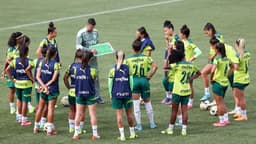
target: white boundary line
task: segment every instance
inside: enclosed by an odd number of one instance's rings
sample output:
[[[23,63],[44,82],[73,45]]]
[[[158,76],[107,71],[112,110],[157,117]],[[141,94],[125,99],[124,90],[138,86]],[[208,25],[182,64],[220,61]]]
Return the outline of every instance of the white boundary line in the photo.
[[[68,17],[59,18],[50,20],[46,20],[44,21],[31,23],[19,25],[7,27],[4,27],[0,28],[0,31],[15,29],[27,27],[32,26],[38,25],[45,24],[49,23],[50,21],[57,22],[70,20],[77,19],[85,17],[100,15],[113,13],[125,11],[136,9],[155,6],[166,4],[177,2],[184,1],[182,0],[167,0],[169,1],[164,1],[155,3],[143,4],[144,5],[133,6],[117,9],[109,10],[98,12],[87,14],[80,15]]]

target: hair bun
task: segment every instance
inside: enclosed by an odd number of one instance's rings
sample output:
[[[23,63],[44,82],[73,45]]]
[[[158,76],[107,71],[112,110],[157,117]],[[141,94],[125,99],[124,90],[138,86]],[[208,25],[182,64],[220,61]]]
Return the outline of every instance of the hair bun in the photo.
[[[188,28],[186,24],[185,23],[182,27],[182,29]]]
[[[50,22],[49,25],[50,28],[54,27],[54,23],[52,22]]]

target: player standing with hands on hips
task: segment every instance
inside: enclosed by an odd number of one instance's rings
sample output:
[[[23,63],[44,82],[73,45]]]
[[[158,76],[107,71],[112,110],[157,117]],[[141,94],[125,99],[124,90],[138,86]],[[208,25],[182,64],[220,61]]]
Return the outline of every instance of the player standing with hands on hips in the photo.
[[[95,49],[90,49],[91,46],[98,44],[99,41],[98,38],[99,37],[98,32],[95,28],[96,24],[96,22],[94,18],[89,18],[87,23],[84,29],[83,27],[77,34],[76,41],[76,49],[81,49],[85,51],[89,51],[93,53],[94,55],[98,53],[97,52]],[[98,75],[95,82],[96,94],[97,98],[98,96],[97,103],[103,104],[104,102],[101,96],[100,95],[100,89],[99,80],[99,76]],[[95,68],[98,72],[98,65],[97,58],[95,57],[93,57],[90,62],[89,65],[93,68]]]

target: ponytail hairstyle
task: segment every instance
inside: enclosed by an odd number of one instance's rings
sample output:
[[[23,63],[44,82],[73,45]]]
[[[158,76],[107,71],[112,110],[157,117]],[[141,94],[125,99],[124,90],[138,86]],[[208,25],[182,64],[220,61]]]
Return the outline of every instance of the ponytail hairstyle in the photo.
[[[216,48],[219,53],[221,54],[222,58],[226,57],[226,53],[225,46],[224,44],[219,42],[219,43],[216,44]]]
[[[235,43],[236,43],[236,48],[238,52],[240,55],[240,57],[242,57],[244,53],[245,47],[245,39],[241,38],[240,38],[238,39],[237,39]]]
[[[186,24],[182,26],[180,30],[180,34],[181,32],[184,36],[185,35],[186,39],[187,38],[190,36],[190,30],[187,26]]]
[[[217,33],[215,28],[213,24],[209,22],[207,23],[205,24],[207,25],[205,25],[203,30],[206,31],[207,30],[208,31],[212,31],[212,36],[213,36]]]
[[[55,27],[53,22],[50,22],[49,25],[48,30],[48,34],[49,34],[55,31],[56,29],[56,27]]]
[[[138,29],[137,30],[140,34],[144,36],[144,38],[150,37],[149,36],[149,34],[147,32],[145,27],[143,26]]]
[[[74,59],[74,63],[76,60],[77,59],[82,59],[83,55],[83,51],[80,49],[76,50],[76,51]]]
[[[45,62],[48,63],[50,59],[54,58],[56,55],[56,51],[57,53],[56,48],[50,47],[49,47],[46,53]]]
[[[9,38],[8,42],[8,46],[13,47],[14,47],[18,44],[17,43],[16,41],[24,36],[23,35],[21,32],[13,32]]]
[[[48,45],[44,44],[42,48],[41,49],[41,54],[43,58],[45,58],[48,50]]]
[[[90,60],[93,56],[93,53],[89,51],[85,51],[83,52],[82,61],[82,69],[85,69],[89,64]]]
[[[215,36],[213,37],[209,40],[209,42],[211,45],[215,45],[220,42]]]
[[[121,51],[117,51],[116,54],[117,66],[117,70],[119,70],[121,65],[123,62],[125,58],[125,53],[124,52],[120,50]]]
[[[27,57],[29,52],[29,48],[25,45],[21,45],[19,48],[19,56],[21,60],[21,62],[24,66],[25,65],[25,61]]]
[[[24,45],[24,46],[28,47],[31,41],[29,37],[25,35],[22,37],[22,39],[20,45]]]
[[[170,20],[165,20],[163,24],[163,27],[166,28],[173,29],[174,31],[174,27]]]
[[[172,48],[171,53],[168,59],[170,64],[172,63],[176,63],[181,61],[185,58],[184,47],[184,43],[181,41],[179,40],[175,42],[175,49],[173,49]]]

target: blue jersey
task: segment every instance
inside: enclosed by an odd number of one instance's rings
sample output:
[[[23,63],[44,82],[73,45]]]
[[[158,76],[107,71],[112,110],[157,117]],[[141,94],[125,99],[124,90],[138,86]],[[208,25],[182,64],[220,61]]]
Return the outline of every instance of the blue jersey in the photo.
[[[44,61],[43,60],[40,64],[41,69],[41,73],[40,77],[45,84],[50,81],[53,77],[55,70],[59,70],[59,66],[58,62],[54,59],[52,59],[48,61],[48,63]],[[57,80],[54,81],[48,88],[51,94],[52,93],[59,93],[59,75],[57,79]]]
[[[112,93],[112,97],[115,98],[119,99],[126,98],[131,98],[132,94],[130,85],[130,81],[129,77],[130,77],[129,73],[129,69],[128,65],[122,64],[119,70],[116,69],[116,65],[115,64],[113,80]]]
[[[70,81],[71,79],[70,83],[70,87],[72,88],[75,88],[75,83],[76,81],[75,76],[77,67],[81,67],[81,63],[73,62],[75,63],[72,63],[66,73],[70,76]]]
[[[59,63],[60,61],[59,53],[57,45],[57,40],[56,42],[55,38],[53,43],[50,42],[48,38],[46,38],[48,46],[49,47],[57,49],[56,50],[56,54],[57,52],[55,60]]]
[[[75,92],[77,97],[86,97],[95,96],[96,92],[95,89],[95,85],[93,77],[91,73],[91,69],[90,66],[87,66],[84,70],[81,66],[83,65],[81,65],[76,68],[75,81]]]
[[[29,60],[30,59],[26,58],[25,57],[24,64],[22,64],[21,60],[22,59],[18,57],[17,59],[16,57],[14,69],[15,71],[15,76],[14,76],[16,80],[30,80],[28,76],[27,75],[26,71],[25,71],[26,69],[29,65]]]

